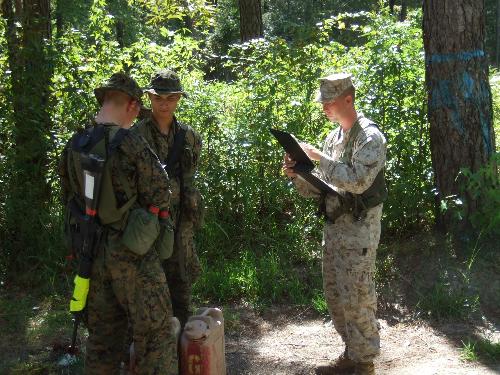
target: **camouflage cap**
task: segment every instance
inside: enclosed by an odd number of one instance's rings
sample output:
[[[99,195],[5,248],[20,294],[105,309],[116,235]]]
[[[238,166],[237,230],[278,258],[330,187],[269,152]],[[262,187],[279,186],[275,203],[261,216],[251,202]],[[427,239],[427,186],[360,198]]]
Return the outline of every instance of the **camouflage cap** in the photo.
[[[336,74],[332,74],[326,77],[320,78],[320,87],[316,96],[315,101],[323,103],[331,102],[343,93],[347,89],[354,86],[351,79],[352,75],[348,73],[338,73]]]
[[[119,72],[120,73],[115,73],[105,82],[103,86],[94,89],[94,93],[99,104],[102,105],[106,90],[107,91],[114,90],[123,92],[127,94],[137,101],[142,105],[142,97],[143,93],[136,81],[125,73]]]
[[[185,97],[187,98],[187,95],[184,91],[177,73],[171,70],[161,70],[154,73],[151,79],[150,83],[148,87],[144,88],[144,91],[147,92],[158,95],[177,93],[181,93]]]

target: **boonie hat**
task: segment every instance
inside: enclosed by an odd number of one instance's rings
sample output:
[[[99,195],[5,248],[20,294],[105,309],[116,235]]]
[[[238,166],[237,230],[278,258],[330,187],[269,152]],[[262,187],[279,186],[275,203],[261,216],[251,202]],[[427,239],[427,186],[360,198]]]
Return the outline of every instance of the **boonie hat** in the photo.
[[[183,88],[177,73],[171,70],[161,70],[154,73],[151,79],[150,83],[148,87],[144,88],[144,92],[147,92],[158,95],[178,93],[182,94],[186,98],[188,97]]]
[[[142,100],[143,92],[140,87],[134,79],[128,75],[122,72],[118,72],[120,73],[115,73],[105,82],[103,86],[94,89],[94,93],[96,98],[100,105],[102,105],[103,101],[106,91],[114,90],[123,92],[127,94],[139,102],[142,107]]]
[[[337,73],[324,77],[320,78],[320,87],[317,93],[315,100],[317,102],[325,103],[330,102],[334,100],[338,97],[346,90],[351,87],[354,87],[352,80],[352,75],[348,73]]]

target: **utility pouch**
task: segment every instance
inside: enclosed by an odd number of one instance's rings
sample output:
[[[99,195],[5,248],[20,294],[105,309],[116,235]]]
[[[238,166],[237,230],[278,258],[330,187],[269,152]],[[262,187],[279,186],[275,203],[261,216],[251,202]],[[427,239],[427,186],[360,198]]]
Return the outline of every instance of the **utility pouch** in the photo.
[[[185,191],[184,196],[183,208],[187,219],[193,223],[194,229],[199,229],[203,225],[204,219],[204,211],[203,198],[201,194],[198,189],[193,188]]]
[[[172,220],[170,216],[164,218],[160,218],[159,222],[160,224],[160,233],[156,241],[155,246],[158,252],[161,261],[165,260],[171,257],[173,253],[174,247],[174,240],[175,236],[173,224]]]
[[[130,211],[127,224],[123,234],[121,242],[125,246],[132,252],[140,256],[145,255],[153,245],[160,232],[160,227],[158,217],[154,214],[143,208],[140,208]]]

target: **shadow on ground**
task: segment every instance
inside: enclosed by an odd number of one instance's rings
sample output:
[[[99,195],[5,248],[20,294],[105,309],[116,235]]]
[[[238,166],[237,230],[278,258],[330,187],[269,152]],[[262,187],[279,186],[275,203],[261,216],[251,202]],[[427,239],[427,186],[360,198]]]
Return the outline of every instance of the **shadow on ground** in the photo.
[[[476,345],[476,361],[493,370],[498,371],[500,354],[500,256],[500,242],[492,240],[482,242],[460,242],[436,233],[425,233],[380,247],[378,262],[378,273],[385,272],[378,280],[379,300],[379,318],[386,320],[390,326],[401,322],[422,319],[435,330],[445,336],[452,345],[462,350],[467,345]],[[492,353],[485,353],[484,346],[489,346]]]

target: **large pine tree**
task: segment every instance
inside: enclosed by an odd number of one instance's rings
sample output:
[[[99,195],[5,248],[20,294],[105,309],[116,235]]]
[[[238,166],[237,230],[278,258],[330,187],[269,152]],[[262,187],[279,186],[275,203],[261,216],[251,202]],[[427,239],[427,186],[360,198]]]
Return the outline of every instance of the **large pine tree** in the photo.
[[[263,36],[263,28],[262,17],[261,0],[239,0],[240,26],[240,37],[242,42],[245,42],[254,38],[258,38]]]
[[[428,92],[428,113],[430,125],[431,152],[438,198],[440,202],[460,193],[460,178],[458,178],[461,167],[476,171],[487,163],[496,148],[492,120],[492,100],[488,77],[488,62],[485,50],[485,15],[484,0],[443,0],[437,1],[423,0],[423,30],[426,59],[426,81]],[[465,196],[469,215],[477,209],[480,202],[470,196]],[[447,229],[451,223],[451,215],[446,214],[438,218]]]
[[[7,200],[5,207],[7,221],[4,247],[10,260],[9,271],[13,273],[23,271],[22,267],[28,264],[27,259],[34,259],[38,256],[39,240],[47,231],[43,218],[48,205],[51,194],[47,180],[48,160],[48,152],[51,147],[49,105],[49,88],[51,76],[51,65],[49,59],[47,46],[51,36],[50,7],[50,0],[26,0],[22,1],[2,0],[2,15],[6,21],[7,29],[8,60],[11,73],[11,88],[10,93],[13,112],[12,138],[15,146],[7,153],[11,170],[8,182],[4,188],[8,189]],[[30,268],[35,268],[36,264],[30,263]]]

